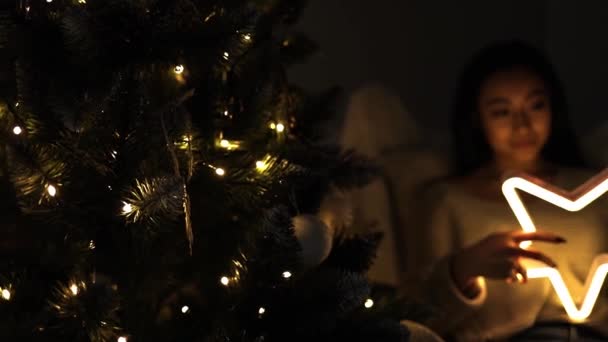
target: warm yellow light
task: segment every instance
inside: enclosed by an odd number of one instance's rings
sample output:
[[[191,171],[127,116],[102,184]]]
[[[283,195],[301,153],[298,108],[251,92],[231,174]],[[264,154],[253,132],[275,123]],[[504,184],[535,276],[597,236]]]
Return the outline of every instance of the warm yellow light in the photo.
[[[181,65],[176,65],[174,68],[174,73],[179,75],[183,73],[185,69],[184,66],[180,64]]]
[[[364,304],[365,308],[366,308],[370,309],[369,308],[373,307],[374,303],[374,301],[370,298],[368,298],[365,302]]]
[[[10,300],[11,296],[11,292],[7,289],[1,289],[0,287],[1,291],[1,294],[3,299],[8,300],[6,301]]]
[[[266,311],[264,307],[260,307],[258,311],[259,314],[261,315],[265,313]]]
[[[536,228],[526,208],[518,194],[517,189],[528,193],[544,200],[568,211],[579,211],[608,191],[608,168],[573,191],[569,193],[551,185],[542,183],[527,175],[522,175],[509,178],[502,184],[502,191],[523,230],[527,232],[535,232]],[[586,280],[584,291],[585,295],[581,307],[577,307],[560,273],[557,269],[546,266],[540,262],[530,261],[527,270],[527,278],[548,278],[560,299],[567,314],[574,321],[583,321],[591,314],[608,271],[608,254],[600,254],[595,258]],[[531,241],[525,241],[520,244],[523,249],[532,245]]]
[[[225,174],[225,170],[221,168],[216,168],[215,170],[216,174],[220,176],[224,176]]]
[[[128,214],[132,212],[133,211],[133,207],[130,203],[124,202],[123,202],[124,204],[122,210],[123,214]]]
[[[15,126],[13,129],[13,133],[16,135],[20,135],[22,132],[22,128],[19,126]]]
[[[244,34],[243,37],[243,39],[247,41],[251,41],[251,35],[249,34]]]
[[[229,54],[228,52],[224,52],[223,54],[223,58],[226,60],[228,60],[230,55]]]
[[[280,123],[276,125],[276,128],[277,132],[283,132],[285,130],[285,126],[281,123]]]
[[[229,116],[229,112],[230,111],[226,110],[223,112],[224,116]]]
[[[46,187],[47,192],[51,197],[55,197],[57,193],[57,189],[52,185],[47,185],[47,189]]]
[[[94,240],[90,240],[89,242],[89,246],[88,246],[90,250],[94,250],[96,247]]]
[[[188,306],[184,306],[181,308],[181,312],[185,314],[186,313],[189,311],[189,307]]]
[[[266,162],[262,161],[256,161],[256,167],[259,171],[263,171],[267,169],[267,166]]]
[[[292,275],[292,273],[288,271],[284,271],[286,272],[283,272],[282,276],[286,279],[289,279]]]
[[[225,276],[224,276],[222,277],[221,277],[220,281],[222,285],[227,286],[228,286],[229,282],[229,278]]]
[[[82,4],[86,4],[86,0],[78,0],[78,3]]]
[[[19,107],[20,103],[18,102],[16,102],[15,105],[15,107]],[[29,11],[28,7],[29,9],[29,5],[26,9],[28,11]]]
[[[122,336],[118,338],[117,342],[127,342],[127,338],[123,336]]]
[[[272,121],[269,125],[270,129],[275,130],[276,128],[276,124],[273,122]]]
[[[46,0],[48,4],[49,3],[50,3],[54,0]]]
[[[79,290],[77,285],[76,284],[72,284],[70,287],[70,290],[74,296],[78,295]]]
[[[222,139],[220,142],[220,146],[226,148],[228,148],[230,146],[230,142],[228,140]]]

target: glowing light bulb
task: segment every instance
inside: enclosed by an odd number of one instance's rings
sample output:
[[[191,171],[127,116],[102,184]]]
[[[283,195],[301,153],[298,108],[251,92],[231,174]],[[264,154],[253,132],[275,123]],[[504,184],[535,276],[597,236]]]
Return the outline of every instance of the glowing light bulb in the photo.
[[[15,105],[15,107],[19,107],[20,103],[18,102],[16,102]],[[29,11],[29,7],[30,6],[26,7],[26,11]]]
[[[2,298],[8,301],[9,299],[10,301],[11,296],[11,292],[7,289],[2,289],[1,292]]]
[[[117,341],[118,342],[127,342],[127,338],[123,336],[122,336],[118,338]]]
[[[133,210],[133,208],[131,204],[126,202],[122,202],[124,203],[122,210],[124,215],[125,214],[128,214],[132,212]]]
[[[370,309],[369,308],[373,307],[374,303],[374,301],[370,298],[368,298],[365,302],[364,304],[365,308],[366,308]]]
[[[186,313],[189,311],[189,307],[185,305],[185,307],[184,305],[181,309],[181,312],[185,314]]]
[[[54,0],[46,0],[47,3],[50,3]]]
[[[81,4],[86,4],[86,0],[78,0],[78,3]]]
[[[258,311],[259,314],[261,315],[265,313],[266,311],[266,310],[264,307],[260,307]]]
[[[221,277],[220,281],[222,285],[227,286],[228,286],[229,282],[229,278],[224,276],[222,277]]]
[[[277,132],[283,132],[285,130],[285,126],[282,124],[280,123],[276,125],[276,128]]]
[[[57,189],[52,185],[47,185],[47,192],[51,197],[55,197],[57,193]]]
[[[274,122],[271,122],[269,125],[270,129],[275,130],[277,126],[276,125]]]
[[[283,272],[282,276],[286,279],[289,279],[292,275],[292,273],[288,271],[284,271],[286,272]]]
[[[15,126],[13,129],[13,133],[16,135],[20,135],[22,132],[22,128],[19,126]]]
[[[89,242],[89,246],[87,247],[91,250],[94,250],[96,247],[94,240],[90,240]]]
[[[183,73],[185,69],[183,65],[179,64],[181,65],[176,65],[174,69],[174,73],[177,74],[181,74]]]
[[[226,110],[223,112],[224,116],[229,116],[229,112],[230,111]]]
[[[249,34],[244,34],[243,37],[243,39],[247,41],[251,41],[251,35]]]
[[[228,148],[230,146],[230,142],[228,140],[222,139],[220,142],[220,146],[226,148]]]
[[[221,168],[216,168],[215,170],[216,174],[220,176],[224,176],[225,174],[225,170]]]
[[[79,290],[77,285],[76,284],[72,284],[70,287],[70,290],[74,296],[78,295]]]
[[[267,169],[267,165],[265,161],[256,161],[256,167],[259,171],[263,171]]]
[[[228,52],[224,52],[223,54],[223,58],[226,60],[228,60],[230,55],[229,54]]]

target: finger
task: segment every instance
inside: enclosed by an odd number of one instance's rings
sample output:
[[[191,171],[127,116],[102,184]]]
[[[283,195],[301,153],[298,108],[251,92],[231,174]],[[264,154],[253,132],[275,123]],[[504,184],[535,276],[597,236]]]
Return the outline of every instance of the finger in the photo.
[[[538,251],[518,248],[512,248],[509,253],[513,256],[528,258],[540,261],[550,266],[551,267],[556,268],[557,264],[549,257],[542,253]]]
[[[528,280],[527,273],[526,269],[522,266],[520,262],[516,261],[515,260],[513,267],[516,273],[515,277],[519,283],[527,283]]]
[[[523,232],[518,232],[514,234],[513,239],[517,243],[525,241],[538,241],[556,243],[565,243],[566,239],[556,234],[550,232],[544,231],[525,232],[521,231]]]

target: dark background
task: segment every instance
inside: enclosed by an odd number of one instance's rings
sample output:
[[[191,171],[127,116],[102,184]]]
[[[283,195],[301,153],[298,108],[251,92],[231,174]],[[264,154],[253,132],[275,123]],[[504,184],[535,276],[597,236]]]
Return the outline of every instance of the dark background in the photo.
[[[456,79],[464,64],[476,50],[495,40],[518,38],[523,39],[543,49],[550,57],[563,81],[570,104],[572,121],[583,145],[594,146],[605,141],[608,135],[606,101],[608,70],[608,1],[597,0],[589,1],[490,1],[376,0],[372,1],[350,0],[312,0],[302,18],[299,28],[321,45],[321,51],[306,63],[291,70],[292,80],[311,90],[319,90],[335,84],[343,86],[348,94],[359,87],[372,83],[382,83],[397,92],[403,103],[423,128],[442,141],[447,141],[447,119]]]

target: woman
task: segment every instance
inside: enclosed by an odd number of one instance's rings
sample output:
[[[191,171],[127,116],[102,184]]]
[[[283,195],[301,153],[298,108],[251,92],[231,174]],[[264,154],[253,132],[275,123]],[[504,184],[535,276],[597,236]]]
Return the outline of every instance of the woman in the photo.
[[[593,174],[579,169],[583,163],[567,118],[566,104],[561,86],[551,66],[541,53],[520,41],[494,44],[480,52],[466,68],[457,91],[453,114],[454,142],[454,175],[434,188],[430,195],[433,209],[422,237],[426,244],[419,260],[424,281],[422,293],[439,309],[432,327],[448,339],[467,341],[501,340],[526,341],[596,341],[608,339],[608,300],[600,297],[592,314],[585,323],[570,322],[548,279],[526,279],[526,260],[533,259],[559,269],[568,287],[575,297],[580,296],[591,262],[596,255],[608,249],[608,235],[604,232],[599,201],[581,212],[571,213],[538,199],[523,197],[528,209],[540,230],[536,233],[523,233],[501,192],[502,177],[506,172],[519,171],[531,174],[557,186],[568,189],[578,186]],[[530,240],[535,243],[528,249],[521,249],[518,243]]]

